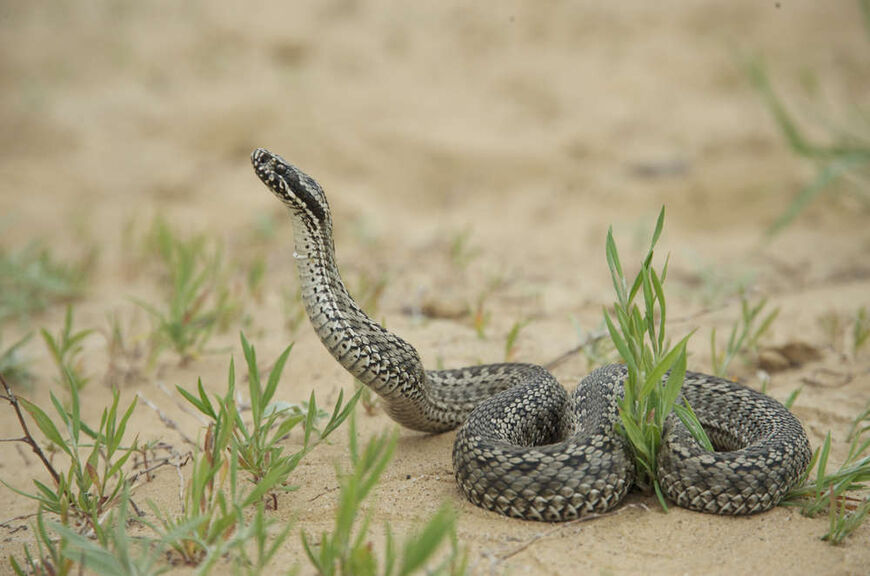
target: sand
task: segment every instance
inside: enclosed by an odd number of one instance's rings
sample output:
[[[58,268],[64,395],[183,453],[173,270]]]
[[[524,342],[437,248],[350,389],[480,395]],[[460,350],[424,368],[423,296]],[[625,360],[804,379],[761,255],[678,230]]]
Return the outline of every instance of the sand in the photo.
[[[825,137],[828,126],[850,126],[850,106],[867,106],[870,55],[858,8],[853,2],[478,3],[329,0],[318,2],[5,3],[0,10],[0,218],[3,247],[18,247],[40,238],[62,257],[76,258],[95,245],[100,254],[89,290],[77,306],[76,326],[107,329],[107,313],[120,316],[133,343],[142,344],[150,323],[131,298],[158,301],[160,279],[141,260],[140,239],[157,213],[184,231],[219,237],[239,268],[261,254],[267,265],[261,298],[246,301],[244,329],[267,364],[291,341],[296,342],[278,393],[285,401],[304,401],[313,388],[324,406],[354,385],[304,322],[293,332],[286,327],[282,293],[295,290],[290,226],[274,199],[254,177],[247,158],[254,147],[266,146],[304,168],[325,186],[332,205],[339,262],[353,288],[384,278],[377,317],[416,346],[428,367],[503,360],[505,336],[516,321],[529,321],[517,340],[514,359],[545,364],[577,344],[574,322],[594,331],[613,296],[603,251],[606,230],[612,224],[626,262],[636,265],[661,205],[668,209],[661,251],[670,253],[669,326],[674,338],[692,330],[690,368],[710,369],[709,331],[727,332],[740,313],[738,286],[781,310],[764,344],[772,348],[803,341],[821,357],[772,374],[768,393],[783,401],[797,386],[804,386],[793,408],[816,447],[831,430],[834,462],[846,457],[848,426],[870,399],[870,350],[853,357],[845,340],[824,329],[824,318],[848,319],[870,302],[870,234],[866,208],[850,194],[827,194],[772,240],[763,233],[814,174],[814,167],[791,153],[740,66],[743,57],[763,56],[779,91],[788,96],[814,136]],[[473,572],[484,574],[864,574],[870,571],[870,526],[861,527],[842,547],[820,541],[828,523],[782,507],[750,518],[721,518],[675,509],[665,515],[650,496],[636,493],[612,516],[560,526],[510,520],[465,502],[451,478],[452,433],[432,437],[403,430],[373,506],[375,527],[387,522],[403,534],[447,501],[459,511],[458,535],[469,547]],[[230,350],[240,360],[237,323],[208,343],[209,352],[181,367],[171,353],[120,386],[124,405],[140,393],[195,439],[201,423],[181,408],[174,386],[193,387],[198,377],[215,393],[224,389]],[[278,565],[305,564],[297,530],[318,533],[331,525],[336,493],[335,464],[347,458],[345,430],[304,459],[293,478],[300,490],[280,497],[276,517],[296,523]],[[83,392],[85,417],[96,420],[107,399],[108,340],[98,334],[85,340],[85,368],[93,379]],[[20,488],[47,474],[19,444],[1,443],[0,478]],[[177,510],[178,479],[170,467],[137,490],[135,498]],[[474,307],[483,293],[490,322],[479,339],[470,318],[426,318],[410,313],[426,304],[451,310]],[[130,434],[190,449],[143,404],[130,423]],[[23,395],[46,404],[55,374],[45,349],[36,338],[28,345],[38,382]],[[11,572],[5,558],[33,538],[23,520],[0,528],[0,575]],[[64,310],[55,306],[26,324],[6,322],[3,343],[40,326],[58,331]],[[0,521],[34,511],[34,504],[0,488]],[[362,440],[395,426],[381,410],[358,418]],[[554,372],[570,388],[589,368],[576,354]],[[736,362],[732,375],[758,388],[757,365]],[[1,437],[20,434],[10,410],[2,406]],[[464,241],[459,260],[450,254],[460,237]]]

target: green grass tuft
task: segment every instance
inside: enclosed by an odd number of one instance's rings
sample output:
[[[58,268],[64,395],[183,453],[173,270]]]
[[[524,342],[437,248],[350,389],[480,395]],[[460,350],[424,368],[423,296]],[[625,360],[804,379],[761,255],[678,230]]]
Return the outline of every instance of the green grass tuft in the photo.
[[[66,311],[63,327],[55,338],[44,328],[40,330],[41,335],[59,372],[59,382],[71,385],[75,384],[80,391],[87,383],[89,378],[84,375],[80,355],[83,349],[81,342],[95,331],[90,329],[73,332],[72,328],[73,320],[73,311],[72,306],[68,305]],[[67,377],[68,372],[72,377]]]
[[[330,533],[322,532],[318,545],[312,544],[306,534],[302,532],[302,540],[307,556],[318,574],[329,576],[339,574],[345,576],[408,575],[420,572],[457,575],[467,573],[467,554],[458,544],[455,532],[455,513],[448,506],[442,506],[426,523],[422,528],[406,537],[399,545],[390,527],[386,525],[386,543],[381,560],[375,552],[368,535],[371,522],[371,511],[363,514],[362,505],[376,487],[395,450],[398,435],[384,433],[370,440],[360,453],[356,440],[355,420],[350,419],[350,456],[353,468],[349,473],[340,475],[341,490],[334,528]],[[427,565],[444,542],[449,540],[452,545],[448,556],[432,568]]]
[[[142,302],[136,302],[153,317],[155,324],[152,336],[152,363],[164,349],[172,348],[184,363],[197,354],[201,353],[215,331],[227,328],[233,319],[240,316],[240,303],[232,298],[222,250],[207,243],[205,236],[194,236],[188,240],[183,239],[163,219],[156,219],[148,240],[148,244],[161,263],[166,279],[165,300],[160,306]]]
[[[36,500],[44,510],[57,515],[66,523],[70,517],[86,524],[99,539],[106,528],[104,515],[117,501],[128,480],[123,466],[136,448],[136,441],[130,446],[123,446],[122,442],[128,421],[136,406],[135,399],[121,415],[118,411],[119,393],[114,389],[112,403],[102,414],[99,426],[93,427],[82,421],[80,415],[79,386],[74,381],[74,375],[66,370],[71,398],[71,409],[65,408],[54,394],[49,394],[57,418],[53,419],[42,408],[24,398],[16,397],[17,402],[31,418],[53,449],[66,455],[68,462],[66,471],[57,471],[44,460],[53,481],[47,484],[35,479],[36,492],[29,493],[13,487],[4,481],[0,481],[17,494]]]
[[[37,243],[32,243],[16,251],[7,250],[0,247],[0,322],[13,318],[24,320],[54,304],[71,302],[82,296],[95,262],[95,252],[90,253],[80,260],[69,263],[62,263],[46,248]]]
[[[240,339],[247,367],[249,396],[251,405],[251,424],[246,424],[236,404],[235,373],[234,360],[230,362],[227,391],[223,397],[215,397],[215,402],[209,399],[200,379],[196,395],[177,386],[180,394],[210,420],[215,434],[227,434],[226,448],[231,447],[237,458],[239,468],[249,474],[251,482],[260,487],[267,477],[273,484],[263,495],[275,488],[291,489],[285,485],[288,478],[303,457],[341,425],[353,410],[359,397],[359,391],[345,404],[342,390],[330,415],[319,410],[313,391],[304,410],[298,406],[273,402],[279,381],[292,347],[288,346],[275,362],[264,388],[261,380],[255,351],[242,332]],[[304,431],[303,447],[295,453],[285,454],[282,439],[301,423]],[[316,421],[325,416],[330,416],[325,426],[318,431]]]
[[[605,309],[604,316],[610,336],[628,370],[624,397],[620,402],[620,431],[628,439],[635,457],[639,485],[654,490],[663,508],[668,509],[657,478],[657,457],[665,424],[672,410],[706,449],[713,450],[712,446],[703,429],[687,403],[678,401],[686,370],[686,345],[690,334],[671,349],[665,333],[667,307],[663,287],[667,272],[667,259],[660,273],[652,265],[654,249],[663,228],[665,212],[662,208],[646,255],[637,276],[630,286],[626,281],[611,228],[608,232],[606,244],[606,256],[617,298],[614,308],[615,321]],[[643,299],[643,312],[635,301],[639,294]]]
[[[831,436],[829,432],[822,446],[815,451],[809,466],[797,488],[791,490],[784,500],[783,505],[799,507],[803,515],[813,517],[827,513],[829,520],[829,529],[821,538],[833,544],[839,544],[864,522],[870,510],[870,497],[859,498],[851,494],[857,491],[866,491],[870,480],[870,438],[866,434],[870,429],[868,425],[860,426],[861,419],[866,420],[867,410],[856,419],[853,427],[849,453],[839,469],[833,472],[828,471],[828,463],[831,446]],[[815,479],[810,478],[815,469]]]
[[[766,67],[759,58],[746,61],[744,66],[748,78],[762,98],[793,153],[814,163],[817,169],[816,178],[803,187],[789,205],[769,228],[768,234],[772,236],[780,232],[794,221],[806,207],[820,196],[833,190],[833,186],[841,181],[857,182],[856,190],[866,199],[869,193],[867,173],[870,168],[870,125],[860,122],[845,134],[831,134],[828,143],[820,144],[807,137],[772,86]],[[858,0],[865,18],[864,22],[866,29],[870,35],[870,0]]]
[[[715,327],[711,332],[710,344],[713,374],[719,377],[726,377],[730,364],[736,357],[752,353],[757,353],[759,340],[767,333],[771,325],[778,315],[779,308],[774,309],[762,317],[761,313],[767,303],[767,298],[762,299],[755,304],[751,304],[743,291],[740,296],[741,306],[741,318],[733,324],[724,352],[718,350]],[[756,325],[756,321],[761,318],[760,322]]]

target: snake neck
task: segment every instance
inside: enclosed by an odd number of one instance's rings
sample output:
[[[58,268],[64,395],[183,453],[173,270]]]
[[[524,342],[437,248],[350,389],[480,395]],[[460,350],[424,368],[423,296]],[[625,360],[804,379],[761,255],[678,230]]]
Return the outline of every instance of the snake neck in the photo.
[[[294,253],[304,306],[312,326],[326,348],[339,363],[358,380],[370,388],[385,400],[385,409],[392,418],[406,427],[429,432],[442,431],[456,427],[460,422],[433,421],[433,401],[426,387],[426,374],[418,353],[410,344],[385,329],[366,314],[353,299],[344,285],[337,267],[331,234],[299,214],[293,213],[295,249]]]

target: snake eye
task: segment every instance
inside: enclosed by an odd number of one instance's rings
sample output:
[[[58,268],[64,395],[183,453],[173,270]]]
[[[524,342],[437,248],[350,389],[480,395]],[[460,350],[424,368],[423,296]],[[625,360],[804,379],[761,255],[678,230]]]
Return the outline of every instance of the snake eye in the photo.
[[[280,175],[284,175],[286,172],[286,167],[282,164],[276,164],[273,171]]]

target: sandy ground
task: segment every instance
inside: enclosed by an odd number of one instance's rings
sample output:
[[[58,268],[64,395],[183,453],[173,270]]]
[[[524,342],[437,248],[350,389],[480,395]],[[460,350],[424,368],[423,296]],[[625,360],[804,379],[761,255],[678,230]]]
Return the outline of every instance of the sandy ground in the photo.
[[[417,347],[428,367],[502,360],[505,336],[516,320],[531,320],[519,336],[516,359],[544,364],[579,341],[571,319],[593,330],[612,294],[602,244],[612,223],[626,262],[636,262],[661,204],[669,210],[662,247],[671,253],[670,312],[674,337],[693,329],[691,368],[709,369],[709,330],[725,331],[739,315],[738,286],[743,283],[781,309],[766,345],[804,341],[821,352],[821,359],[772,375],[770,394],[781,399],[803,384],[795,409],[815,446],[832,430],[835,461],[845,457],[847,427],[870,397],[870,353],[854,358],[821,327],[823,317],[852,318],[859,306],[870,305],[870,234],[866,211],[847,194],[816,203],[779,237],[765,241],[763,233],[814,170],[790,153],[739,66],[741,56],[763,55],[782,94],[799,94],[813,79],[820,93],[804,113],[848,118],[848,105],[867,105],[870,53],[856,4],[844,1],[596,3],[510,1],[490,4],[336,0],[321,2],[200,2],[3,3],[0,7],[0,217],[5,248],[41,238],[62,255],[75,256],[96,245],[100,256],[91,289],[77,307],[77,326],[107,328],[106,314],[119,313],[135,342],[149,325],[130,297],[155,301],[160,287],[130,245],[159,213],[181,228],[222,238],[232,259],[265,255],[267,270],[262,299],[246,302],[246,331],[267,362],[292,340],[296,343],[279,392],[283,400],[302,401],[312,388],[328,404],[353,383],[322,347],[306,322],[292,332],[285,326],[282,292],[295,289],[288,222],[249,168],[248,154],[263,145],[298,164],[325,184],[333,206],[339,260],[353,288],[368,278],[387,279],[377,316]],[[751,518],[720,518],[679,510],[663,514],[650,497],[634,493],[617,515],[558,527],[507,519],[465,503],[453,482],[450,457],[453,433],[430,437],[404,430],[377,497],[374,526],[388,521],[402,533],[447,501],[459,509],[459,537],[469,545],[473,572],[523,574],[866,574],[870,569],[870,526],[864,526],[842,547],[819,541],[828,523],[782,508]],[[225,352],[207,354],[183,367],[166,354],[156,369],[121,385],[124,403],[140,392],[195,438],[200,424],[162,390],[193,386],[200,375],[211,390],[223,390],[230,349],[240,358],[236,325],[209,344]],[[335,504],[335,464],[346,456],[346,434],[307,457],[293,479],[302,489],[280,498],[278,516],[313,534],[330,527]],[[422,319],[406,312],[431,301],[454,308],[472,304],[489,285],[487,338],[478,339],[469,319]],[[84,359],[94,381],[83,391],[86,417],[97,418],[109,394],[103,382],[108,352],[104,337],[87,339]],[[6,442],[0,445],[0,477],[20,488],[45,475],[33,456]],[[155,412],[141,405],[130,424],[141,440],[163,440],[185,450],[180,435],[162,425]],[[26,395],[45,403],[55,374],[41,343],[34,339],[28,347],[39,381]],[[176,475],[170,468],[136,493],[169,509],[178,508]],[[6,557],[32,538],[17,522],[0,530],[0,574],[9,573]],[[4,343],[36,327],[60,328],[63,310],[55,307],[27,324],[3,325]],[[0,520],[33,511],[33,504],[1,489]],[[554,371],[569,388],[588,370],[582,357],[574,356]],[[359,419],[363,439],[395,425],[381,411]],[[303,560],[297,533],[280,553],[282,565]],[[449,255],[457,237],[465,237],[470,262],[459,266]],[[3,408],[0,436],[19,434],[10,410]],[[255,230],[270,219],[278,224],[271,239],[254,242]],[[737,363],[735,375],[758,387],[755,369]]]

